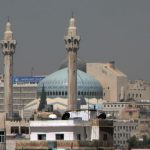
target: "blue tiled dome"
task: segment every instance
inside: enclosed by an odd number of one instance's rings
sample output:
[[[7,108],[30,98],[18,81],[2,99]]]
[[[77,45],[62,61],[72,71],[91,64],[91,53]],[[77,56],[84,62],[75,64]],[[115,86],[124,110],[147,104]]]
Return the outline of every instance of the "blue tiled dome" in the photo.
[[[44,85],[46,93],[47,93],[47,97],[52,98],[60,97],[67,98],[68,92],[67,94],[68,88],[68,69],[66,68],[59,70],[51,74],[39,82],[37,90],[38,94],[39,95],[40,95],[42,88],[43,84]],[[77,97],[79,98],[83,96],[83,97],[88,98],[101,98],[102,96],[102,87],[99,81],[96,80],[96,79],[84,72],[79,70],[77,70]]]

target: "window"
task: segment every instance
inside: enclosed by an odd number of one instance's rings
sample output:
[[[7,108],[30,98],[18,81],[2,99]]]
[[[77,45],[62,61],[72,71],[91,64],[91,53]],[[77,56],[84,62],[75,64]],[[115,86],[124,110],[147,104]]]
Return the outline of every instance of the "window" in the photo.
[[[21,127],[21,134],[29,134],[29,128],[27,127]]]
[[[67,91],[65,91],[65,96],[67,96]]]
[[[38,134],[38,140],[46,140],[46,134]]]
[[[79,97],[80,95],[80,90],[78,93]]]
[[[107,134],[104,134],[103,136],[103,140],[106,141],[107,139]]]
[[[77,134],[77,140],[81,140],[81,135],[79,134]]]
[[[19,134],[19,127],[13,126],[11,128],[11,133],[18,134]]]
[[[89,96],[89,92],[87,92],[87,96]]]
[[[4,131],[0,131],[0,143],[4,143],[5,141],[5,136]]]
[[[64,140],[64,134],[56,134],[56,140]]]
[[[129,112],[129,115],[132,116],[133,114],[133,112]]]
[[[103,93],[103,96],[105,96],[105,93]]]

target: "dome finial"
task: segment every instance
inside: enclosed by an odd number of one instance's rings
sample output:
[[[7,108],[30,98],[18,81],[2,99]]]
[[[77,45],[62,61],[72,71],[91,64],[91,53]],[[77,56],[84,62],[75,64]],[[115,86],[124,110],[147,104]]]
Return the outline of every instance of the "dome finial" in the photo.
[[[76,29],[77,31],[76,25],[76,21],[74,17],[74,13],[72,11],[72,15],[69,21],[68,35],[71,36],[76,36],[76,31],[77,33]]]
[[[74,18],[74,12],[72,10],[72,14],[71,18]]]
[[[6,29],[5,31],[11,31],[11,27],[10,18],[9,15],[7,18]]]
[[[10,16],[7,16],[7,22],[10,22]]]

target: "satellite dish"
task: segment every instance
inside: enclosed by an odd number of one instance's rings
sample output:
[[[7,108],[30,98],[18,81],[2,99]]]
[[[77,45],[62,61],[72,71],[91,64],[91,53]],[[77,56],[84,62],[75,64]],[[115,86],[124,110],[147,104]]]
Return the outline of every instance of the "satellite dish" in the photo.
[[[106,119],[106,114],[104,112],[100,114],[97,118],[100,119]]]
[[[51,119],[57,119],[57,115],[55,114],[50,114],[49,117]]]
[[[68,120],[70,117],[70,113],[66,112],[64,115],[63,113],[62,120]]]

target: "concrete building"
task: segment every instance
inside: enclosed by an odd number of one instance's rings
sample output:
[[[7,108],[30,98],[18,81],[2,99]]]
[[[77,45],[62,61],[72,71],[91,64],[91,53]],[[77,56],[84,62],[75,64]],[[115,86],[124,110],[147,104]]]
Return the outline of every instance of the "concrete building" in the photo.
[[[4,110],[7,116],[7,117],[12,118],[13,116],[13,95],[12,97],[13,89],[13,83],[12,79],[13,73],[13,54],[15,53],[16,45],[16,41],[13,36],[13,34],[9,20],[8,21],[6,24],[6,27],[4,35],[4,39],[2,41],[1,39],[1,44],[2,50],[4,57],[4,104],[5,102],[4,107],[5,108]]]
[[[149,139],[150,137],[150,119],[148,118],[144,119],[139,119],[138,122],[138,126],[135,131],[130,134],[133,136],[135,135],[138,139],[142,139],[144,135],[145,136],[146,135]]]
[[[135,101],[140,100],[150,100],[150,83],[147,82],[143,80],[136,80],[134,81],[129,81],[128,84],[128,95],[127,99],[130,100],[137,100]]]
[[[114,147],[121,148],[125,148],[127,145],[127,140],[131,137],[133,132],[137,129],[138,125],[138,121],[124,120],[115,120],[114,123],[114,136],[113,134]]]
[[[74,119],[72,120],[59,120],[39,121],[31,121],[30,124],[30,133],[31,131],[30,140],[33,141],[43,140],[50,141],[64,140],[69,141],[77,140],[88,141],[97,140],[103,142],[107,145],[113,145],[112,141],[113,130],[113,126],[112,121],[102,120],[97,120],[87,121],[80,119]],[[108,130],[104,130],[105,126],[107,126]]]
[[[141,101],[119,102],[114,102],[116,103],[110,102],[103,102],[102,106],[102,110],[107,113],[110,118],[127,120],[136,120],[140,118],[145,119],[147,118],[148,120],[150,117],[150,101],[148,100],[139,100]]]
[[[127,96],[127,85],[128,79],[127,81],[127,76],[123,73],[117,68],[116,67],[114,62],[111,62],[107,63],[87,63],[87,73],[91,75],[101,82],[103,89],[103,99],[104,99],[111,102],[115,102],[125,100]]]
[[[16,76],[14,77],[13,78],[13,108],[14,114],[18,114],[21,109],[26,105],[32,101],[37,98],[37,86],[40,80],[41,80],[45,77],[43,76],[38,76],[34,77],[28,76]],[[4,84],[3,79],[2,77],[0,84],[0,112],[3,112],[4,110]]]

